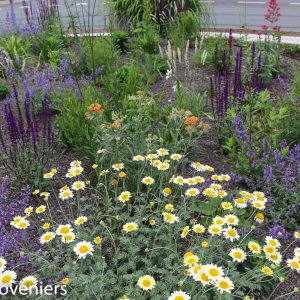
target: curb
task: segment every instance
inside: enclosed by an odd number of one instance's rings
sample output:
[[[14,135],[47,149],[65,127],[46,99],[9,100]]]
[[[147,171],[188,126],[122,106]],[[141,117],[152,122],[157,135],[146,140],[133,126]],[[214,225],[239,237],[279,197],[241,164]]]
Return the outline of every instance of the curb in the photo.
[[[242,38],[249,42],[256,41],[264,41],[266,37],[265,35],[261,35],[260,38],[257,34],[234,33],[231,35],[235,38]],[[291,44],[300,45],[300,36],[287,36],[283,35],[282,37],[281,35],[281,44]],[[89,33],[77,33],[76,35],[80,37],[89,36],[97,37],[104,36],[110,36],[110,33],[104,29],[94,29],[98,31],[99,32],[94,32],[93,34]],[[214,37],[221,35],[226,37],[230,37],[228,32],[216,31],[210,32],[212,31],[204,31],[203,34]],[[73,37],[75,36],[74,32],[67,35]]]
[[[238,33],[234,33],[231,35],[235,38],[242,38],[247,41],[251,42],[254,41],[264,41],[267,37],[268,36],[261,34],[263,35],[259,36],[256,34]],[[300,36],[288,36],[282,35],[280,41],[281,39],[281,44],[293,44],[300,45]],[[217,36],[221,35],[227,37],[229,37],[229,33],[227,32],[204,32],[205,35],[212,36]],[[272,37],[269,38],[272,40]]]

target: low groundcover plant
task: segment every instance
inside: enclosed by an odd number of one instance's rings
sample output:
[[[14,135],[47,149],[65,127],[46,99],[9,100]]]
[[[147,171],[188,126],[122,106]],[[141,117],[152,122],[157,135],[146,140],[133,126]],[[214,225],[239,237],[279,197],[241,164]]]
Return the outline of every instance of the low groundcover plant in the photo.
[[[36,201],[35,205],[26,208],[24,214],[13,216],[11,221],[12,231],[30,231],[34,227],[39,236],[32,236],[32,240],[40,244],[40,249],[33,248],[30,243],[21,244],[21,250],[28,258],[34,270],[30,275],[18,271],[20,265],[14,266],[8,263],[9,255],[0,258],[0,287],[24,286],[28,289],[40,285],[40,282],[66,287],[67,293],[65,299],[206,299],[241,299],[253,290],[267,288],[269,283],[280,283],[292,272],[300,272],[300,248],[296,246],[300,236],[300,232],[295,232],[289,246],[294,248],[293,255],[286,256],[279,240],[269,235],[259,237],[255,236],[255,227],[261,225],[268,200],[262,191],[249,192],[244,190],[232,191],[224,190],[224,184],[232,178],[227,174],[216,174],[213,167],[196,162],[188,162],[187,158],[179,153],[172,153],[167,149],[161,148],[144,155],[138,154],[128,161],[117,161],[107,169],[101,162],[92,166],[91,171],[95,171],[98,177],[98,183],[94,184],[85,177],[87,173],[80,160],[72,161],[66,174],[66,178],[59,190],[33,191]],[[187,177],[177,172],[182,162],[190,164],[193,173]],[[53,169],[43,176],[51,185],[57,174],[57,170]],[[99,149],[98,156],[102,156],[105,150]],[[202,206],[205,213],[198,213]],[[206,182],[211,182],[209,186],[204,188]]]

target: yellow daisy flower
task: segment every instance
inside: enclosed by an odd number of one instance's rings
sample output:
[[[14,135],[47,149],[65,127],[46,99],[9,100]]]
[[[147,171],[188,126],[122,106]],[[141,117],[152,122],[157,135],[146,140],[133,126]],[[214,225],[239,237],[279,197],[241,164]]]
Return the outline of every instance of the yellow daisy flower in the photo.
[[[144,275],[139,278],[137,284],[140,288],[147,291],[148,290],[150,290],[154,288],[156,284],[155,280],[152,276],[148,275]]]
[[[123,231],[125,231],[127,233],[132,232],[138,230],[138,224],[134,222],[129,222],[131,223],[127,223],[123,225]]]

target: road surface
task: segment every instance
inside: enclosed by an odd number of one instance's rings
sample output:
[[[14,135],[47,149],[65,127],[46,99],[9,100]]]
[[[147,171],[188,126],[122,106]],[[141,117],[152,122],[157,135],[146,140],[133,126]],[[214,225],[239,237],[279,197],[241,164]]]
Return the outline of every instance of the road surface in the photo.
[[[224,28],[238,28],[242,25],[246,25],[249,28],[257,29],[263,24],[267,23],[263,16],[267,9],[267,0],[247,0],[243,1],[233,0],[204,0],[210,9],[212,17],[212,25],[209,27]],[[79,16],[81,26],[88,25],[87,17],[82,18],[82,11],[86,16],[89,9],[91,16],[94,1],[96,1],[94,16],[94,28],[103,28],[108,26],[108,15],[107,0],[58,0],[58,6],[61,18],[66,26],[69,20],[67,7],[70,7],[73,14]],[[300,32],[300,0],[279,0],[282,12],[282,15],[279,20],[278,25],[285,31],[296,31]],[[13,5],[17,23],[21,25],[26,23],[23,12],[24,8],[21,0],[13,0],[15,5]],[[11,10],[8,1],[0,1],[0,31],[4,31],[6,15]],[[34,7],[37,0],[31,0]],[[91,26],[91,17],[90,24]]]
[[[211,9],[213,22],[217,28],[237,28],[244,24],[249,28],[257,29],[261,27],[262,24],[269,24],[264,18],[264,15],[267,10],[267,0],[247,0],[243,1],[233,0],[209,0],[207,1],[202,1],[207,3]],[[296,31],[300,32],[300,0],[278,0],[281,8],[282,15],[279,19],[278,24],[285,31]]]

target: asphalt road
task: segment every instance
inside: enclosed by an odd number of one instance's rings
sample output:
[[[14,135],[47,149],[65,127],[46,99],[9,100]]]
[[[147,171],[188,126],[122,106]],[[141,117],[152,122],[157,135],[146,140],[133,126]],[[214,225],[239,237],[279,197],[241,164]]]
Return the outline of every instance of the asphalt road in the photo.
[[[263,24],[267,24],[264,18],[264,15],[267,10],[267,0],[246,0],[242,1],[234,0],[211,0],[205,1],[210,6],[212,13],[213,23],[215,27],[224,28],[237,28],[245,24],[248,28],[258,29]],[[278,0],[281,7],[282,15],[279,19],[278,24],[285,31],[300,31],[300,0]]]
[[[261,25],[266,23],[263,16],[267,9],[267,0],[247,0],[243,1],[233,0],[205,0],[211,11],[212,19],[212,25],[209,27],[224,28],[238,28],[242,25],[255,29],[260,28]],[[108,24],[108,17],[107,0],[58,0],[59,9],[61,18],[66,26],[69,21],[69,13],[67,8],[71,9],[72,14],[78,16],[81,27],[88,26],[88,17],[83,18],[83,13],[86,17],[89,11],[90,17],[90,27],[93,14],[93,24],[94,28],[105,28]],[[300,32],[300,0],[279,0],[282,12],[278,25],[285,31],[296,31]],[[0,31],[5,31],[6,26],[5,22],[7,13],[11,10],[8,1],[0,1]],[[24,6],[20,0],[13,0],[15,4],[13,5],[17,23],[21,25],[25,23],[24,12]],[[31,0],[34,7],[37,0]],[[94,1],[96,1],[94,14],[93,9]]]

